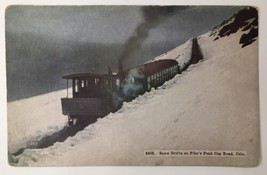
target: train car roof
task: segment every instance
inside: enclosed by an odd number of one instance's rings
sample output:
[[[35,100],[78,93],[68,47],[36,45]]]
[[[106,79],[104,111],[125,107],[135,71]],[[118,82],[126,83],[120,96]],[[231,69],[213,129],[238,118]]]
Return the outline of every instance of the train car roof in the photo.
[[[128,69],[124,71],[124,73],[128,73],[129,72],[133,69],[137,69],[141,68],[143,72],[143,73],[145,76],[149,76],[154,74],[157,73],[157,72],[165,69],[175,65],[178,65],[178,62],[176,60],[170,59],[164,59],[160,60],[154,60],[150,62],[146,62],[145,64],[141,65],[131,68]]]
[[[149,76],[154,74],[157,73],[157,72],[173,66],[176,65],[178,65],[178,62],[176,60],[168,59],[161,59],[163,60],[158,60],[150,62],[144,64],[144,69],[143,71],[144,75]]]
[[[79,79],[94,78],[110,78],[117,77],[117,75],[111,74],[103,74],[87,73],[75,73],[77,74],[72,74],[66,75],[61,78],[66,79]]]

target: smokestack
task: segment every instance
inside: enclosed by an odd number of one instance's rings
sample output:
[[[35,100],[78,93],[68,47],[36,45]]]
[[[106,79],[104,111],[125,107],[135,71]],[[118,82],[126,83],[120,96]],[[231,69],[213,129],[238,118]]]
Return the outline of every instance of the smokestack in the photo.
[[[148,37],[149,33],[150,30],[156,27],[160,24],[161,20],[178,12],[187,8],[189,8],[186,6],[145,6],[141,8],[143,20],[143,22],[138,25],[135,30],[132,36],[126,41],[125,46],[123,50],[121,55],[119,56],[118,63],[118,74],[120,75],[123,71],[124,62],[134,51],[140,47],[144,40]]]

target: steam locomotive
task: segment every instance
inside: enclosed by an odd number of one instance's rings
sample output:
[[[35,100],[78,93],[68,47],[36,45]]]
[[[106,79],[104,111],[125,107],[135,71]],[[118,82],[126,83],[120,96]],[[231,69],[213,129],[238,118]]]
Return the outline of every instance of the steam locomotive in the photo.
[[[67,97],[61,99],[61,102],[63,114],[68,116],[68,124],[72,127],[75,119],[92,118],[97,118],[106,116],[109,112],[114,112],[121,108],[123,101],[131,101],[139,95],[151,90],[152,87],[156,88],[161,85],[166,81],[174,77],[178,72],[180,74],[178,62],[170,59],[165,59],[146,63],[127,70],[121,71],[117,74],[111,74],[113,73],[105,74],[81,73],[63,76],[63,79],[67,79]],[[69,82],[71,82],[71,88],[69,88]],[[69,94],[70,89],[71,89],[71,93]]]

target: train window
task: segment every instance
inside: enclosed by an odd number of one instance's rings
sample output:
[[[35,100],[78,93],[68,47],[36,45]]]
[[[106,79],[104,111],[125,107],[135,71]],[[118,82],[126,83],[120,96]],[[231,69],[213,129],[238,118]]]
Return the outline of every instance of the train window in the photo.
[[[76,92],[80,91],[79,90],[79,85],[78,87],[79,80],[74,80],[74,85],[75,83],[74,87],[75,85],[74,90]]]
[[[81,86],[82,88],[85,87],[85,83],[84,80],[81,80]]]

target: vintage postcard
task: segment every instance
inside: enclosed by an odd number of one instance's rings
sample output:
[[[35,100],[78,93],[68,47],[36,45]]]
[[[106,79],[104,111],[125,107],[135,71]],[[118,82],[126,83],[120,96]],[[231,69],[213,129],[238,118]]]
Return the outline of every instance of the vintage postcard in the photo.
[[[253,167],[258,165],[260,161],[258,55],[258,25],[258,8],[251,6],[173,6],[141,5],[55,6],[11,5],[6,8],[5,17],[7,96],[8,154],[9,165],[17,167],[26,166],[34,167],[55,166],[177,166],[181,165]]]

